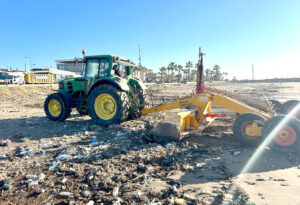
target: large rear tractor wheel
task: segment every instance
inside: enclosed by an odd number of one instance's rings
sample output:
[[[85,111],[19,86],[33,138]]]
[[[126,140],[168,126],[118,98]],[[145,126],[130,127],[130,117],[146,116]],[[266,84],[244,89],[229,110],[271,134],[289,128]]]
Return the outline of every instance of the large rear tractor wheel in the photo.
[[[67,118],[68,118],[71,112],[71,107],[70,109],[67,105],[67,103],[65,100],[60,94],[56,93],[49,95],[46,99],[44,105],[44,110],[48,118],[53,121],[63,121]]]
[[[290,100],[286,102],[282,105],[282,113],[288,115],[293,109],[294,108],[300,103],[300,101],[296,100]],[[299,119],[300,119],[300,106],[299,109],[294,112],[293,116]]]
[[[293,117],[283,116],[276,116],[266,121],[263,127],[263,134],[264,138],[270,137],[271,138],[270,147],[278,150],[289,151],[293,151],[297,149],[300,150],[300,124],[299,120]]]
[[[91,117],[97,124],[102,125],[108,125],[120,122],[124,120],[128,117],[129,109],[129,102],[127,94],[124,92],[111,85],[101,85],[93,90],[89,97],[88,102],[88,112]]]
[[[233,127],[233,133],[236,139],[240,141],[244,144],[249,146],[253,146],[257,145],[262,141],[262,137],[261,128],[265,120],[264,118],[256,114],[250,113],[246,113],[238,116],[235,121]]]
[[[133,119],[140,117],[141,113],[139,112],[147,106],[149,102],[147,94],[144,89],[138,88],[136,92],[134,92],[132,91],[130,95],[130,112],[129,117]]]

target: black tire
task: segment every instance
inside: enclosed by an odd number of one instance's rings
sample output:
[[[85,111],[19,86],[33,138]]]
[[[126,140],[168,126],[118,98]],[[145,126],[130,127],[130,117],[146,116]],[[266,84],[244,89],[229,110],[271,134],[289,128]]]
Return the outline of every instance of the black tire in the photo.
[[[67,106],[67,102],[65,100],[60,94],[56,93],[49,95],[46,99],[44,105],[44,110],[46,114],[46,115],[50,120],[54,121],[58,121],[62,122],[63,121],[70,116],[71,110],[71,108]],[[49,102],[52,100],[57,100],[59,103],[61,107],[61,111],[59,115],[57,116],[53,116],[49,110]]]
[[[148,103],[147,93],[141,88],[137,88],[137,91],[135,92],[131,91],[130,98],[130,109],[129,118],[131,119],[135,119],[140,117],[141,116],[141,112],[140,111],[145,108]]]
[[[273,107],[273,110],[277,112],[277,113],[281,113],[282,107],[282,103],[277,100],[268,100],[272,103]]]
[[[271,140],[269,146],[274,149],[284,151],[291,151],[300,150],[300,124],[299,120],[293,117],[283,116],[279,115],[281,116],[276,116],[266,121],[263,127],[263,134],[264,138],[269,137],[271,137]],[[274,129],[284,120],[284,124],[280,130],[279,130]]]
[[[284,103],[283,102],[282,109],[282,114],[287,114],[285,115],[289,114],[289,113],[294,107],[300,103],[300,101],[296,100],[290,100],[288,101]],[[300,119],[300,111],[297,112],[293,115],[299,119]]]
[[[127,94],[123,92],[114,86],[112,85],[100,85],[92,91],[89,97],[88,102],[88,112],[91,117],[96,123],[96,124],[103,125],[108,125],[116,123],[119,123],[124,120],[127,119],[129,112],[129,102]],[[113,97],[116,103],[116,111],[113,117],[109,119],[103,119],[98,116],[94,108],[95,101],[96,99],[100,94],[108,94]]]
[[[240,115],[235,119],[233,127],[233,133],[235,138],[244,144],[248,146],[254,146],[259,144],[262,140],[262,136],[249,136],[245,133],[245,129],[248,124],[255,122],[262,126],[265,121],[265,119],[259,115],[251,113],[246,113]]]

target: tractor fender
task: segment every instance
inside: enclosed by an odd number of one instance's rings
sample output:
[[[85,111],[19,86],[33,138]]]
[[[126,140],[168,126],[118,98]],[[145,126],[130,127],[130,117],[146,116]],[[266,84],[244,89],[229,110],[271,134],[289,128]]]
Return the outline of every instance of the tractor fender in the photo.
[[[89,89],[88,94],[90,94],[92,90],[93,90],[100,85],[107,84],[109,84],[114,86],[123,91],[129,91],[129,87],[126,83],[122,83],[118,81],[111,79],[103,79],[98,81]]]
[[[74,101],[71,95],[67,91],[63,90],[57,90],[58,93],[63,97],[66,102],[68,107],[71,108],[74,106]]]
[[[138,80],[137,82],[138,84],[142,90],[146,90],[148,88],[146,86],[142,81]]]
[[[140,80],[133,78],[132,78],[129,80],[130,82],[131,87],[134,87],[142,89],[142,90],[146,90],[147,88],[144,83]]]

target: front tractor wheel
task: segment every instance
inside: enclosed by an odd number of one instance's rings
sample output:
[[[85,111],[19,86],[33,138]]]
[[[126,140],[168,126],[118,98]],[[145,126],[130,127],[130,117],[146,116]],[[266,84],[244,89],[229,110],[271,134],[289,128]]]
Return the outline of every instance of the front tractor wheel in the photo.
[[[102,125],[108,125],[112,124],[117,123],[124,120],[128,117],[129,108],[129,104],[127,94],[121,91],[115,87],[111,85],[101,85],[93,90],[89,97],[88,102],[88,112],[91,117],[97,124]]]
[[[270,119],[264,124],[263,129],[263,134],[264,138],[271,138],[270,147],[278,150],[289,151],[293,151],[297,149],[300,150],[300,122],[296,118],[287,116],[275,116]]]
[[[49,95],[46,99],[44,105],[44,110],[48,118],[53,121],[63,121],[68,117],[69,117],[71,110],[72,109],[68,107],[67,103],[63,97],[59,94],[57,93],[56,93]]]
[[[253,146],[258,145],[262,140],[261,126],[264,122],[266,120],[262,117],[256,114],[250,113],[246,113],[238,116],[235,121],[233,127],[233,133],[236,139],[237,139],[243,143],[243,144]]]

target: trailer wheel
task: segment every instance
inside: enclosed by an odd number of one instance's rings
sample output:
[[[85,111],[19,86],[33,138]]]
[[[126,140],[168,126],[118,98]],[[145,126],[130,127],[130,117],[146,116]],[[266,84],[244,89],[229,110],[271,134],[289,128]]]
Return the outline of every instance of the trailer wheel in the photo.
[[[273,109],[278,113],[281,113],[282,109],[282,103],[277,100],[269,100],[272,104],[273,105]]]
[[[299,150],[300,136],[300,121],[297,119],[293,117],[285,116],[276,116],[266,121],[263,127],[263,134],[264,138],[266,137],[270,137],[272,138],[269,146],[272,148],[279,150],[286,151],[292,151],[298,148]]]
[[[262,141],[262,135],[256,134],[258,135],[253,136],[246,133],[246,128],[252,125],[252,123],[256,122],[257,124],[261,126],[265,121],[265,119],[259,115],[251,113],[246,113],[238,116],[234,122],[233,129],[233,133],[236,139],[237,139],[244,144],[249,146],[254,146],[258,144]]]
[[[286,102],[282,105],[282,113],[287,115],[292,111],[294,107],[298,105],[300,102],[300,101],[296,100],[290,100]],[[293,116],[298,117],[296,118],[300,119],[300,108]]]

